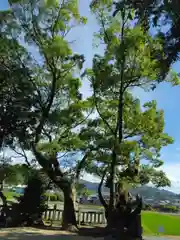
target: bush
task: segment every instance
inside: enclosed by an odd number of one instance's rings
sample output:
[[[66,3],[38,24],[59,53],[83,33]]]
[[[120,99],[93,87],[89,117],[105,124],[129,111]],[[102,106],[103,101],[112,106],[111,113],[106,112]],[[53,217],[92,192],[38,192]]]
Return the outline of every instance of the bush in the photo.
[[[148,211],[153,211],[153,207],[151,205],[147,204],[143,204],[143,210]]]
[[[56,193],[52,194],[50,193],[46,193],[45,196],[46,196],[46,200],[53,201],[61,201],[62,203],[63,199],[63,196],[60,194]]]
[[[175,206],[169,206],[171,205],[167,206],[166,205],[162,206],[159,206],[159,210],[165,212],[171,212],[175,213],[179,211],[179,208]]]

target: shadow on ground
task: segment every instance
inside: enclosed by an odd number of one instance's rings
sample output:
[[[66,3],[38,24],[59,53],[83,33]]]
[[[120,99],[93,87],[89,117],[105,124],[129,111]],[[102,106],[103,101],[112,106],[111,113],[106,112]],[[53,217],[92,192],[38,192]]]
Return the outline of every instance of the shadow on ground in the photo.
[[[74,234],[62,231],[57,228],[50,230],[45,229],[27,228],[13,228],[11,229],[0,229],[0,240],[61,240],[59,239],[66,240],[96,240],[104,240],[104,237],[100,234],[102,234],[102,229],[100,228],[96,228],[96,230],[87,228],[83,229],[80,230],[78,234]],[[144,237],[145,240],[176,240],[180,239],[179,237],[171,237],[169,236],[165,237],[155,236],[153,237]]]
[[[49,231],[45,230],[27,229],[16,229],[2,230],[0,228],[0,240],[57,240],[61,239],[66,240],[83,240],[87,239],[90,240],[95,238],[91,237],[89,238],[69,233],[69,234],[65,232],[61,231]]]

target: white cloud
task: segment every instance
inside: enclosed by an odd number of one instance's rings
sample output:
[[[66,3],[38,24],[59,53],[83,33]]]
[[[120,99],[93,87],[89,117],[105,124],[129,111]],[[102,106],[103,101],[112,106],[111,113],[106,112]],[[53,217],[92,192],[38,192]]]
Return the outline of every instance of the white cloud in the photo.
[[[167,175],[171,181],[176,182],[180,180],[180,163],[170,163],[172,164],[167,163],[169,164],[165,164],[160,168],[165,172],[166,172]]]
[[[168,178],[169,178],[171,182],[171,187],[169,188],[165,188],[172,191],[176,193],[180,193],[180,162],[179,164],[177,163],[170,163],[172,164],[167,163],[169,164],[164,164],[164,165],[161,169],[166,173]]]
[[[101,182],[100,181],[100,179],[99,178],[92,175],[92,174],[85,173],[82,175],[82,179],[86,181],[97,183]]]

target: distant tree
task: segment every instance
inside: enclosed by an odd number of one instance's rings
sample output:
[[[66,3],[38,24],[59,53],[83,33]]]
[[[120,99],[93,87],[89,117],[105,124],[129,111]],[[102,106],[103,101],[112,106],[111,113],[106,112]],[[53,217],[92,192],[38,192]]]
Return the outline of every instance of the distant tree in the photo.
[[[0,163],[0,173],[1,185],[3,189],[3,183],[11,185],[26,184],[31,176],[36,172],[38,172],[38,170],[32,168],[25,164],[13,164],[11,159],[9,158],[1,158]]]
[[[11,177],[11,179],[14,178],[15,174],[14,170],[11,167],[11,160],[10,158],[6,158],[2,156],[0,159],[0,191],[2,191],[3,190],[4,182],[9,180]]]
[[[90,192],[85,185],[86,184],[78,183],[76,185],[76,190],[78,195],[85,196],[89,196],[90,194]]]

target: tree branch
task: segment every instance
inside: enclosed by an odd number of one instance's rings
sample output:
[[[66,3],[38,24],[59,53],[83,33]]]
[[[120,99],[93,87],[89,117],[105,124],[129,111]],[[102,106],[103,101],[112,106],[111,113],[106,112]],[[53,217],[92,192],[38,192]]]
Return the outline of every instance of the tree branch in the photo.
[[[78,181],[80,176],[80,173],[85,164],[85,162],[88,156],[88,151],[87,154],[86,152],[84,156],[77,166],[76,175],[75,179],[77,180],[75,181]]]
[[[83,124],[88,118],[92,113],[93,112],[93,108],[88,115],[83,119],[81,121],[77,123],[73,126],[65,129],[61,135],[61,136],[58,141],[59,143],[61,139],[67,137],[69,131],[74,128],[78,127],[78,126]],[[67,135],[64,135],[65,134]]]
[[[99,199],[101,203],[104,207],[106,210],[108,207],[108,205],[104,199],[102,195],[102,192],[101,191],[105,176],[106,176],[107,169],[105,168],[100,182],[98,187],[98,191]]]
[[[96,108],[97,111],[99,115],[103,121],[107,126],[113,135],[115,134],[115,133],[110,125],[106,119],[104,118],[99,109],[96,98],[97,98],[96,95],[95,90],[93,85],[93,93],[94,97],[93,97]]]
[[[14,148],[12,150],[17,154],[24,158],[27,165],[30,166],[31,166],[31,165],[28,160],[28,158],[23,148],[21,146],[21,149],[23,153],[19,152]]]

